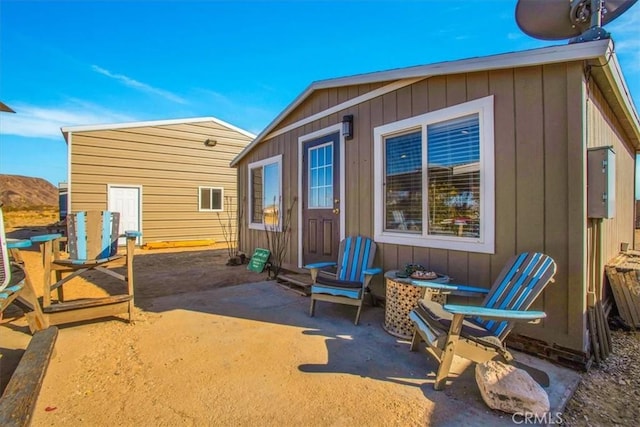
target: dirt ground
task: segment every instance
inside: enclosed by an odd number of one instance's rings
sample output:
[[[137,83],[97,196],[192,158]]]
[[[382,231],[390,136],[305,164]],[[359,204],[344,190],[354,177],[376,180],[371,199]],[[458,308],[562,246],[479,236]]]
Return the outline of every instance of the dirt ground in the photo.
[[[420,386],[425,378],[416,370],[414,387],[407,388],[405,383],[378,381],[372,387],[367,380],[344,374],[303,373],[300,367],[323,366],[327,361],[327,337],[313,335],[312,328],[244,318],[239,314],[212,314],[209,299],[217,297],[221,289],[244,283],[265,283],[266,275],[247,271],[246,266],[226,267],[227,251],[207,248],[141,251],[135,256],[136,307],[133,324],[114,318],[61,326],[56,345],[56,352],[49,365],[33,416],[33,426],[52,426],[89,425],[93,426],[256,425],[280,425],[284,419],[295,425],[421,425],[428,414]],[[3,387],[30,339],[26,323],[19,310],[6,312],[1,326],[3,359]],[[66,285],[65,298],[100,296],[117,290],[118,282],[98,285],[97,277],[74,280]],[[33,250],[21,252],[32,277],[40,278],[39,253]],[[317,321],[306,314],[307,299],[289,290],[297,304],[304,299],[304,308],[295,307],[295,312],[311,324]],[[425,355],[409,354],[403,346],[402,355],[423,362]],[[302,395],[308,395],[302,406],[289,403]],[[271,307],[265,297],[265,310],[287,310],[287,307]],[[306,334],[309,345],[299,346],[301,333]],[[326,406],[340,408],[339,412],[326,412]],[[357,333],[368,333],[365,325]],[[319,322],[331,322],[326,316]],[[251,396],[258,389],[260,396]],[[274,281],[269,286],[279,287]]]

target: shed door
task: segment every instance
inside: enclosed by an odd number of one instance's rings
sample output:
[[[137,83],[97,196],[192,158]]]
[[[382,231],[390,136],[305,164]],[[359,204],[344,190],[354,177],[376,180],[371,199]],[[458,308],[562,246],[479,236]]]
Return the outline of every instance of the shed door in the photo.
[[[303,221],[302,240],[303,263],[307,263],[337,260],[340,236],[340,209],[339,144],[340,138],[338,132],[304,143],[302,195],[303,201],[302,217]]]
[[[109,188],[108,200],[109,210],[120,213],[120,220],[119,231],[121,234],[129,230],[141,231],[141,214],[140,210],[141,202],[141,187],[137,186],[124,186],[110,185]],[[120,238],[118,242],[120,246],[126,244],[126,238]],[[141,244],[139,238],[137,244]]]

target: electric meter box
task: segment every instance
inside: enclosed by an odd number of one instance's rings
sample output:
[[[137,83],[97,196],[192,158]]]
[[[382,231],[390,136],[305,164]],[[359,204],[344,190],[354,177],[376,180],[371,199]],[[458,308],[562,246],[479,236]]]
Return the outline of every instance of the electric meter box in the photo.
[[[592,148],[587,150],[587,214],[588,218],[613,218],[615,215],[615,153],[612,147],[607,146],[603,147]]]

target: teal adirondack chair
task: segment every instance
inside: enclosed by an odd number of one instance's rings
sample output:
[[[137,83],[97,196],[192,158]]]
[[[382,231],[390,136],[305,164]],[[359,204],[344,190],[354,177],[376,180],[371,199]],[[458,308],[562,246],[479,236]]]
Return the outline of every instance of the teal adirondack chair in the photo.
[[[536,323],[547,316],[543,311],[526,311],[556,274],[556,265],[553,259],[541,253],[521,253],[508,261],[490,290],[462,285],[443,284],[415,281],[417,285],[427,287],[454,294],[458,290],[468,293],[474,291],[480,296],[485,295],[483,303],[479,306],[473,306],[446,304],[442,306],[432,301],[421,300],[416,308],[409,314],[415,328],[410,351],[416,351],[422,339],[428,344],[427,348],[439,363],[434,389],[438,390],[443,389],[455,354],[479,364],[497,357],[508,363],[514,362],[513,357],[504,345],[504,340],[517,321],[524,321]]]
[[[311,289],[310,317],[314,315],[316,301],[323,301],[357,306],[358,308],[354,324],[358,324],[365,294],[368,290],[368,286],[373,276],[382,272],[381,268],[372,268],[376,250],[376,244],[369,238],[361,236],[352,236],[344,239],[340,244],[337,262],[322,262],[305,265],[305,268],[310,270],[313,283]],[[322,269],[337,267],[335,275],[321,273]]]
[[[68,215],[66,244],[68,256],[62,256],[59,248],[64,238],[59,234],[54,234],[32,237],[32,241],[40,244],[44,262],[43,295],[43,312],[52,325],[112,316],[126,312],[130,321],[132,315],[134,300],[133,259],[136,240],[142,233],[135,231],[125,231],[123,235],[119,235],[119,213],[107,211],[87,211]],[[73,278],[89,271],[97,271],[113,277],[124,282],[123,293],[100,298],[84,298],[66,301],[64,297],[63,286]],[[119,237],[126,237],[126,254],[118,254],[118,241]],[[114,267],[124,267],[126,274],[121,274],[113,270]],[[52,304],[51,293],[57,291],[58,301]]]
[[[4,228],[3,216],[2,209],[0,209],[0,319],[5,309],[13,303],[22,309],[25,314],[31,333],[44,329],[48,326],[44,318],[32,284],[22,261],[19,255],[19,250],[30,247],[32,243],[28,240],[23,240],[7,239]]]

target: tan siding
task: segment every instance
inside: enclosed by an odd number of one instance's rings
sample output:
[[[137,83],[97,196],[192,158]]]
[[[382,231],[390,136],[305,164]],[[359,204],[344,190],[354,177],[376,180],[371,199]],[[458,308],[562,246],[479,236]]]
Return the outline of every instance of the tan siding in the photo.
[[[544,144],[544,165],[545,169],[544,188],[545,197],[544,210],[544,252],[552,256],[559,266],[567,266],[569,248],[567,242],[567,233],[569,222],[569,208],[567,196],[570,182],[567,163],[569,156],[567,142],[568,106],[567,78],[557,78],[567,74],[567,65],[563,63],[543,66],[543,86],[544,118],[543,129],[545,137]],[[547,311],[549,315],[544,324],[554,330],[559,336],[569,334],[566,309],[569,302],[568,287],[552,285],[545,290],[541,299],[536,303],[536,307]],[[567,283],[567,270],[560,267],[556,276],[557,283]],[[580,340],[576,340],[575,346],[581,346]],[[573,94],[573,99],[577,99],[580,94]],[[577,301],[573,304],[581,304]]]
[[[626,143],[621,125],[606,102],[600,90],[595,84],[591,83],[589,87],[589,101],[587,105],[587,132],[588,138],[587,142],[589,147],[611,146],[616,154],[616,196],[616,210],[614,218],[602,220],[602,261],[606,263],[618,254],[621,242],[633,244],[634,222],[634,206],[635,202],[634,187],[635,153],[629,149],[630,143]],[[591,224],[589,230],[592,231]]]
[[[225,197],[233,198],[230,213],[234,218],[236,214],[237,182],[236,170],[229,167],[229,163],[250,141],[249,137],[213,122],[168,125],[81,132],[73,133],[70,147],[71,163],[71,211],[107,208],[107,185],[113,184],[142,186],[142,225],[144,241],[213,239],[220,242],[224,241],[218,214],[214,212],[198,212],[198,187],[223,187]],[[204,142],[208,137],[217,141],[216,147],[205,147]],[[219,218],[226,220],[228,212],[222,212]]]
[[[566,266],[558,265],[560,278],[553,286],[562,285],[562,270],[566,271],[567,290],[569,301],[566,309],[568,329],[568,339],[572,343],[568,347],[585,351],[588,340],[586,334],[586,243],[585,193],[584,189],[586,184],[585,165],[586,154],[584,150],[585,143],[584,126],[584,103],[583,99],[584,83],[582,63],[572,63],[567,65],[567,141],[568,159],[567,164],[569,184],[569,190],[567,194],[568,206],[568,219],[567,234],[568,260]]]

